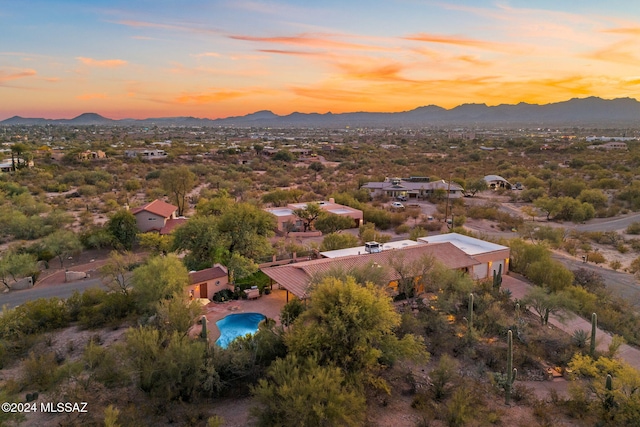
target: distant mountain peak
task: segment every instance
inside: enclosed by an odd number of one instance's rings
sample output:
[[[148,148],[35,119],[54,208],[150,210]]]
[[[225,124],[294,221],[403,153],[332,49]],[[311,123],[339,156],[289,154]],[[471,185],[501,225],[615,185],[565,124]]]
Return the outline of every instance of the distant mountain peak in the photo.
[[[39,118],[26,118],[15,116],[0,122],[0,125],[111,125],[134,126],[164,125],[201,126],[266,126],[302,127],[387,126],[420,126],[443,125],[500,126],[547,125],[551,126],[576,125],[588,126],[613,125],[637,126],[640,122],[640,101],[628,97],[608,100],[593,96],[582,98],[573,98],[569,100],[541,105],[522,102],[515,104],[504,104],[489,106],[483,103],[467,103],[448,109],[434,105],[425,105],[408,111],[389,113],[356,112],[340,113],[309,113],[293,112],[283,117],[268,110],[261,110],[247,115],[213,120],[189,117],[171,117],[161,118],[112,120],[91,112],[82,114],[72,119],[55,120]]]

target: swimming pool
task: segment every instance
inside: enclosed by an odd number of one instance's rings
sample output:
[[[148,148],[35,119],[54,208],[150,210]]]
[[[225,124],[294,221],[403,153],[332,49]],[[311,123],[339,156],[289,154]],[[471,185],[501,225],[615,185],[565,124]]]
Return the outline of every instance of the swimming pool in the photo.
[[[255,333],[258,329],[259,323],[267,317],[259,313],[237,313],[235,314],[231,314],[216,322],[216,324],[221,334],[217,341],[216,339],[216,344],[223,348],[227,348],[230,343],[236,338],[242,336]]]

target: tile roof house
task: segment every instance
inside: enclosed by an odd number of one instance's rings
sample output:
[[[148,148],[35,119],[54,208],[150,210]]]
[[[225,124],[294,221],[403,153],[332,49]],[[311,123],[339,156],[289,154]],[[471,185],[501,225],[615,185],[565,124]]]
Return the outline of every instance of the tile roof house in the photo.
[[[291,203],[285,207],[265,208],[264,210],[275,216],[277,220],[277,231],[281,232],[285,231],[289,223],[293,225],[293,231],[302,231],[303,227],[303,221],[292,212],[296,209],[305,208],[308,203]],[[328,213],[340,216],[350,217],[354,220],[353,224],[353,228],[359,227],[363,222],[363,213],[361,210],[335,203],[334,199],[330,197],[329,201],[323,201],[317,202],[321,209]]]
[[[177,219],[176,214],[178,207],[157,199],[140,207],[131,210],[132,214],[135,216],[138,228],[141,232],[154,231],[160,231],[169,224],[171,220]],[[171,228],[171,229],[175,228],[175,223]]]
[[[509,247],[478,239],[456,233],[443,234],[418,238],[418,242],[421,242],[429,244],[445,242],[449,242],[470,256],[479,261],[469,272],[475,280],[481,280],[493,277],[493,272],[501,271],[505,275],[509,270],[510,249]]]
[[[425,256],[429,256],[440,262],[449,269],[455,269],[467,272],[481,263],[448,241],[443,243],[424,244],[370,254],[349,256],[334,258],[326,258],[273,267],[265,267],[260,270],[288,291],[287,296],[289,292],[301,299],[307,298],[312,279],[322,274],[336,271],[347,271],[357,268],[375,267],[389,265],[392,260],[402,257],[404,262],[410,263],[419,260]],[[387,278],[391,284],[400,278],[397,272],[392,269],[387,269]]]
[[[421,182],[409,181],[397,178],[387,179],[382,182],[371,182],[364,184],[361,188],[369,190],[371,197],[381,196],[385,196],[393,198],[400,196],[405,196],[408,198],[427,198],[436,194],[436,191],[444,191],[445,196],[449,191],[449,197],[454,198],[462,197],[463,189],[461,186],[453,182],[447,182],[443,180],[428,182]]]
[[[226,267],[220,264],[215,264],[213,267],[202,270],[189,272],[189,278],[190,284],[187,288],[187,292],[194,298],[200,298],[211,299],[214,294],[224,289],[229,289],[228,275],[228,271]]]

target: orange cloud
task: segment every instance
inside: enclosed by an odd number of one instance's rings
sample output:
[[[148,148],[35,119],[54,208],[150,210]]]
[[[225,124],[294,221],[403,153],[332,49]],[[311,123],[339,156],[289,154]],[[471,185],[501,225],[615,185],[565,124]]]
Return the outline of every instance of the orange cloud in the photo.
[[[508,44],[475,39],[468,38],[464,37],[444,36],[434,34],[422,33],[403,37],[403,39],[422,42],[443,44],[467,47],[471,47],[481,49],[495,51],[514,51],[514,46]]]
[[[115,68],[123,66],[127,64],[128,62],[124,60],[117,59],[105,60],[97,60],[92,58],[84,57],[76,57],[76,59],[86,66],[101,68]]]
[[[318,56],[318,52],[304,51],[283,50],[277,49],[259,49],[258,52],[269,53],[286,55],[301,56]]]
[[[584,55],[585,58],[594,59],[602,61],[635,65],[640,64],[640,59],[631,51],[636,51],[637,45],[628,41],[622,41],[608,46],[602,49],[597,50],[591,53]]]
[[[377,97],[370,97],[365,91],[343,90],[332,87],[292,87],[291,89],[296,95],[310,98],[323,100],[356,103],[371,103],[375,101]]]
[[[218,57],[222,56],[218,53],[216,52],[206,52],[198,54],[190,55],[197,58],[210,57]]]
[[[180,96],[175,99],[175,103],[182,104],[192,103],[199,104],[205,104],[223,101],[253,95],[261,91],[230,90],[220,90],[206,93],[199,93],[185,94]]]
[[[406,67],[397,62],[379,63],[381,62],[378,58],[373,65],[359,65],[352,63],[346,63],[338,64],[338,67],[343,70],[347,78],[359,80],[390,81],[410,81],[410,80],[399,75]]]
[[[10,68],[6,69],[0,69],[0,85],[8,81],[13,80],[30,77],[37,75],[36,71],[32,69],[19,69]]]
[[[321,36],[306,34],[301,34],[293,36],[267,37],[258,37],[238,35],[232,35],[228,37],[237,40],[265,43],[270,43],[303,46],[314,48],[333,49],[368,50],[387,50],[379,47],[368,45],[331,40],[332,35],[321,35]]]
[[[76,99],[85,101],[89,100],[100,99],[108,99],[108,95],[107,95],[103,93],[85,93],[87,94],[83,94],[76,96]]]
[[[640,27],[628,27],[624,28],[616,28],[612,29],[604,30],[601,32],[608,33],[619,34],[636,36],[640,36]]]

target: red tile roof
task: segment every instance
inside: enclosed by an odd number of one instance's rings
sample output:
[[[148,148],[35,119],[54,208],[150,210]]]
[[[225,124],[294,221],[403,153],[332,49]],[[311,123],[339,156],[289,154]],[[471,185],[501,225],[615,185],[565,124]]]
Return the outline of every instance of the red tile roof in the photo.
[[[458,269],[470,267],[481,263],[472,257],[466,254],[449,242],[442,242],[384,251],[379,253],[347,256],[336,258],[321,259],[274,267],[268,267],[260,269],[269,277],[299,298],[306,298],[310,282],[314,276],[320,275],[334,271],[349,271],[353,269],[374,265],[388,266],[395,259],[403,258],[404,262],[409,263],[419,260],[425,256],[430,256],[450,269]],[[399,279],[399,274],[392,269],[387,269],[387,279],[391,281]]]
[[[145,211],[161,216],[165,218],[169,218],[178,208],[178,207],[157,199],[140,207],[134,209],[130,212],[135,215],[143,211]]]
[[[220,278],[227,277],[227,270],[225,266],[219,265],[214,266],[214,267],[202,270],[189,273],[190,284],[194,284],[201,283],[206,281]]]
[[[173,219],[168,219],[163,227],[161,228],[160,233],[162,235],[170,234],[174,229],[182,225],[187,222],[187,218],[175,218]]]

